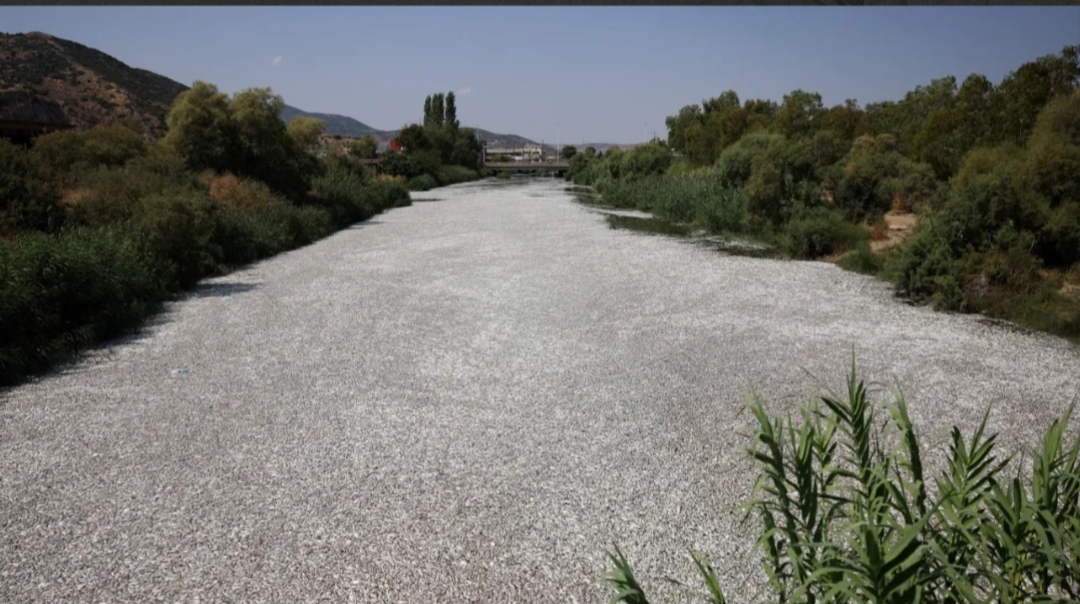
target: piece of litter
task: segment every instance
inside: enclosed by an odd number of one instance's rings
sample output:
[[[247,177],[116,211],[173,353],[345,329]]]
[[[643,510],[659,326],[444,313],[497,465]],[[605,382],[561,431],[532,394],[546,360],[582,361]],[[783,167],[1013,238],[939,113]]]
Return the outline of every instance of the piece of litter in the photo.
[[[190,372],[189,371],[188,369],[176,369],[171,372],[175,375],[186,375]]]

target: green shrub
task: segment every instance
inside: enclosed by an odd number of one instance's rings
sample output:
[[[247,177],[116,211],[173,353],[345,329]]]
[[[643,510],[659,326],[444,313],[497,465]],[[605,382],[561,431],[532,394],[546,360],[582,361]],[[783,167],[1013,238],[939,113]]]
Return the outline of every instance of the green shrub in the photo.
[[[8,140],[0,139],[0,236],[10,235],[25,230],[38,230],[48,232],[57,232],[65,222],[65,215],[57,197],[43,185],[35,165],[25,150],[12,144]]]
[[[811,259],[818,258],[847,250],[866,240],[868,236],[863,229],[846,221],[843,215],[837,211],[821,207],[800,211],[784,227],[782,235],[782,246],[792,257]]]
[[[506,180],[511,178],[511,174],[507,171],[504,170],[499,172],[496,176],[499,179]]]
[[[636,146],[626,153],[621,167],[624,178],[631,179],[663,175],[672,164],[673,156],[670,149],[661,144],[655,143]]]
[[[336,224],[340,227],[370,218],[382,209],[372,202],[370,188],[379,186],[378,183],[366,184],[360,176],[342,166],[329,168],[326,173],[313,181],[313,190],[321,196],[321,206],[330,213]]]
[[[221,208],[214,212],[210,248],[215,254],[217,262],[224,267],[236,267],[308,244],[332,233],[336,226],[330,212],[323,207],[295,207],[285,202],[266,206],[243,208]]]
[[[744,136],[721,153],[716,163],[722,175],[729,181],[738,186],[744,186],[750,179],[753,169],[753,162],[756,157],[762,154],[768,149],[784,142],[784,136],[776,134],[752,133]]]
[[[794,415],[769,416],[760,398],[754,397],[749,406],[757,421],[749,454],[759,474],[745,518],[761,522],[758,544],[772,602],[949,603],[1076,601],[1080,591],[1080,439],[1065,437],[1075,402],[1048,429],[1014,476],[1008,469],[1014,456],[999,458],[994,434],[986,434],[989,410],[974,433],[966,437],[954,426],[947,453],[947,470],[932,480],[924,472],[925,453],[901,393],[882,406],[871,399],[853,364],[845,396],[817,396]],[[614,568],[604,579],[616,592],[612,602],[647,604],[648,599],[627,558],[617,548],[610,556]],[[715,570],[702,555],[690,552],[713,604],[727,602]]]
[[[69,130],[47,134],[35,140],[32,152],[34,159],[50,182],[60,186],[68,184],[82,172],[96,170],[100,167],[120,167],[135,159],[146,155],[150,149],[140,125],[131,119],[120,122],[97,126],[86,131]]]
[[[383,173],[393,176],[399,176],[407,178],[416,174],[417,170],[412,161],[405,154],[396,152],[387,152],[380,158],[380,168]]]
[[[854,249],[850,252],[841,257],[837,263],[840,267],[850,271],[871,275],[878,275],[883,271],[884,263],[880,257],[873,253],[868,241],[861,241],[856,244]]]
[[[964,297],[960,288],[961,277],[958,254],[954,250],[944,226],[932,222],[915,233],[886,263],[885,273],[894,283],[899,294],[906,296],[917,302],[929,302],[941,310],[961,310]]]
[[[440,185],[445,186],[478,180],[480,175],[474,170],[463,166],[452,165],[443,167],[439,172],[437,179]]]
[[[211,218],[211,202],[207,196],[180,195],[174,194],[153,194],[141,200],[142,206],[134,224],[139,229],[141,241],[147,254],[158,259],[161,280],[170,284],[174,290],[190,288],[202,278],[216,272],[216,263],[210,247],[213,224]]]
[[[166,296],[166,285],[159,280],[160,272],[139,244],[137,234],[129,229],[115,227],[106,229],[74,229],[60,236],[27,232],[0,246],[0,330],[5,335],[0,341],[0,385],[12,385],[30,373],[39,371],[104,338],[112,337],[137,326],[159,306]]]
[[[439,185],[435,178],[428,174],[423,174],[412,178],[408,181],[407,186],[410,191],[426,191],[438,187]]]

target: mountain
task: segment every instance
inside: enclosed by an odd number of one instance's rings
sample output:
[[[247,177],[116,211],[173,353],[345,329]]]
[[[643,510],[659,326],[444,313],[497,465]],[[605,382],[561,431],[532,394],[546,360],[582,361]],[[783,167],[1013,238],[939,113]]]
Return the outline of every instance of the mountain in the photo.
[[[70,123],[80,129],[126,117],[138,119],[151,135],[162,136],[166,129],[166,116],[176,96],[188,89],[186,85],[147,70],[131,67],[109,55],[78,43],[38,32],[23,34],[0,34],[0,93],[14,93],[19,98],[36,97],[60,109]],[[308,112],[287,105],[281,115],[287,121],[296,116],[307,116],[324,120],[327,134],[351,137],[372,136],[379,140],[388,140],[397,134],[397,130],[379,130],[348,116]],[[517,147],[537,142],[514,134],[498,134],[477,128],[478,138],[493,146],[510,146]],[[548,150],[555,151],[552,145],[544,145]]]
[[[111,56],[80,44],[41,33],[35,32],[27,34],[0,34],[0,91],[31,93],[60,107],[70,122],[80,128],[125,117],[136,117],[150,132],[160,134],[165,129],[165,118],[175,96],[187,87],[168,78],[145,70],[129,67]]]
[[[309,117],[321,120],[325,123],[327,134],[348,137],[361,137],[367,135],[371,135],[377,139],[389,138],[386,131],[379,130],[350,117],[341,115],[308,112],[287,105],[281,115],[286,122],[297,116]]]

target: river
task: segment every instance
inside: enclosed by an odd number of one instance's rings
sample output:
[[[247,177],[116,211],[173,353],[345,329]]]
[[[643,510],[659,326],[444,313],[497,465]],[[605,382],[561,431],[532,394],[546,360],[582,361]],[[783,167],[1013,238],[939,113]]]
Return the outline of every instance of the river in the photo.
[[[752,425],[743,394],[754,388],[779,413],[806,399],[816,382],[840,388],[853,354],[867,379],[902,387],[927,448],[944,444],[953,423],[970,428],[993,401],[990,426],[1010,449],[1034,438],[1080,391],[1080,352],[1063,340],[906,304],[893,296],[887,284],[825,264],[726,255],[676,238],[611,229],[603,216],[577,203],[556,180],[475,183],[415,194],[416,202],[302,248],[210,281],[170,307],[145,333],[98,349],[75,364],[0,395],[0,602],[606,602],[611,593],[597,584],[607,565],[602,548],[618,542],[648,586],[670,592],[659,577],[693,578],[688,547],[708,554],[737,602],[749,600],[760,586],[749,536],[737,523],[754,478],[745,450]]]

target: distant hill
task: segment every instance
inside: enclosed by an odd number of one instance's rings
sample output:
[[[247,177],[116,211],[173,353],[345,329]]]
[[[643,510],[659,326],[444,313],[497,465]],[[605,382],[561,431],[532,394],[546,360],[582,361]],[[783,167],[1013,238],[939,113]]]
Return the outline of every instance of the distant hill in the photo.
[[[282,118],[287,122],[298,116],[310,117],[322,120],[325,124],[327,134],[348,137],[359,137],[370,135],[381,140],[387,138],[387,132],[369,126],[353,118],[341,115],[307,112],[291,106],[287,106],[281,114]]]
[[[160,134],[165,130],[165,118],[174,98],[188,87],[166,77],[144,70],[130,67],[107,54],[74,42],[36,32],[27,34],[0,34],[0,91],[14,91],[31,93],[59,106],[70,122],[78,127],[86,127],[124,117],[136,117],[151,133]]]
[[[81,129],[131,116],[141,122],[151,135],[162,136],[166,129],[166,116],[175,98],[190,87],[164,76],[142,69],[131,67],[109,55],[78,43],[38,32],[25,34],[0,34],[0,93],[8,92],[35,96],[59,108],[70,123]],[[307,116],[324,120],[327,134],[351,137],[370,135],[381,141],[389,140],[397,134],[398,130],[379,130],[348,116],[309,112],[287,105],[281,115],[287,121],[296,116]],[[517,135],[495,133],[477,128],[478,138],[494,146],[520,146],[537,142]],[[553,152],[553,145],[544,146]]]

